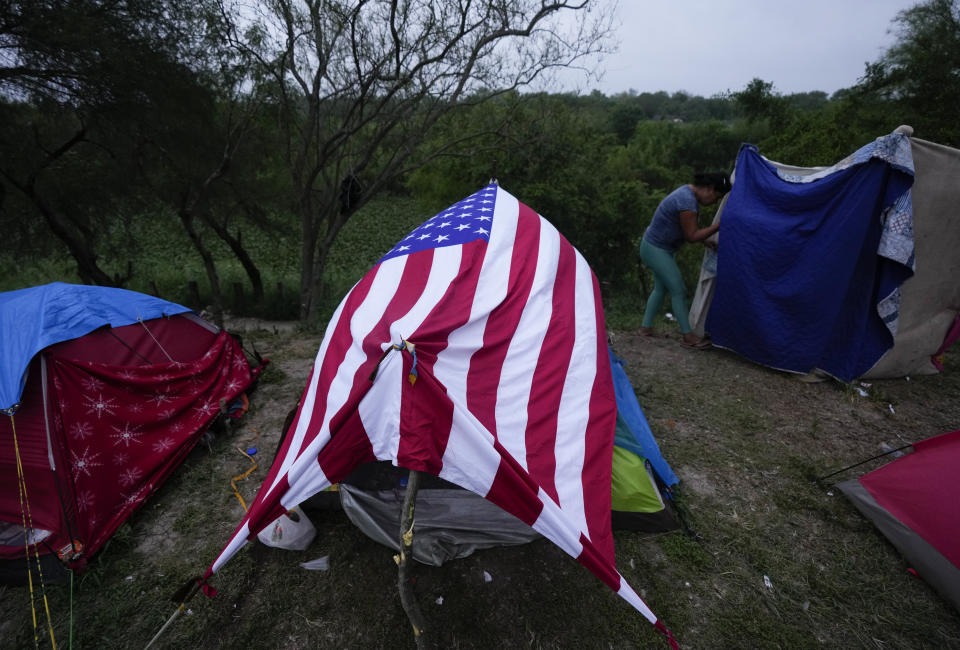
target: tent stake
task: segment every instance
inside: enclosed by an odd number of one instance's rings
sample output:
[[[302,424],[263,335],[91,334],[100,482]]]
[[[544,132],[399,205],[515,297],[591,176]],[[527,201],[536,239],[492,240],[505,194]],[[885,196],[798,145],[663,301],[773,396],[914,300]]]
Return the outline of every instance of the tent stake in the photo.
[[[412,626],[417,648],[422,650],[427,647],[424,637],[424,629],[423,616],[413,592],[410,571],[413,556],[412,549],[415,519],[414,515],[417,495],[421,475],[420,471],[410,470],[401,513],[400,536],[400,553],[395,558],[398,565],[398,585],[401,603]]]

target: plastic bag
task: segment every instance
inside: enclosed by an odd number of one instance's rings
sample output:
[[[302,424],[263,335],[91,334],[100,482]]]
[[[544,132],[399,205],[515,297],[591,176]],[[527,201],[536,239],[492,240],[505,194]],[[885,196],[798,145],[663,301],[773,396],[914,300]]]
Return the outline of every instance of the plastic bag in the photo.
[[[316,529],[302,510],[298,507],[294,507],[288,513],[281,516],[257,534],[259,541],[268,546],[282,549],[302,551],[308,547],[316,535]]]

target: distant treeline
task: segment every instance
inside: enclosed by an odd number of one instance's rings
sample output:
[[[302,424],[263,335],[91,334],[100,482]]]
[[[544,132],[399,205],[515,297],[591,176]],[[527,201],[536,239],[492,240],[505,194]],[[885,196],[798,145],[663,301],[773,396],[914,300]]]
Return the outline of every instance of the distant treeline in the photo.
[[[408,200],[396,218],[407,223],[410,199],[427,211],[444,207],[496,178],[503,187],[550,219],[586,256],[609,292],[644,293],[633,250],[660,198],[700,170],[731,170],[741,143],[754,143],[770,158],[799,165],[830,164],[903,123],[913,125],[917,137],[955,146],[960,143],[956,106],[960,106],[958,0],[932,0],[900,14],[894,24],[900,40],[886,54],[866,66],[861,83],[829,96],[821,91],[781,95],[773,82],[755,79],[744,88],[710,98],[665,92],[578,95],[522,92],[532,71],[468,48],[477,29],[487,29],[481,9],[496,11],[497,2],[476,3],[446,26],[377,14],[377,2],[345,14],[288,12],[273,17],[303,40],[290,42],[258,27],[250,16],[229,14],[217,1],[131,0],[120,5],[102,0],[10,4],[0,11],[0,42],[10,54],[0,62],[0,207],[2,291],[52,279],[116,285],[179,296],[192,280],[217,314],[228,306],[222,287],[245,284],[245,309],[315,319],[339,290],[340,280],[330,285],[329,259],[344,257],[337,247],[341,230],[376,200],[376,220],[391,221],[386,196]],[[366,229],[375,239],[356,263],[371,263],[393,243],[392,228]],[[588,52],[604,33],[590,31],[565,54]],[[523,61],[555,66],[559,52],[548,48]],[[680,264],[692,282],[700,252],[690,250]],[[390,38],[371,39],[385,19],[394,23]],[[540,5],[523,1],[517,16]],[[451,44],[446,58],[429,54]]]

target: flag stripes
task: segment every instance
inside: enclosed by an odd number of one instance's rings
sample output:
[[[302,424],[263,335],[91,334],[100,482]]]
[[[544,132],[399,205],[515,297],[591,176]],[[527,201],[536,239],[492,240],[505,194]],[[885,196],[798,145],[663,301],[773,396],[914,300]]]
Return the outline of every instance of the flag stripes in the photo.
[[[358,464],[378,458],[411,469],[430,472],[487,498],[533,527],[579,561],[654,623],[656,618],[616,571],[610,523],[610,472],[616,410],[598,282],[583,257],[546,220],[493,184],[420,226],[385,256],[346,296],[328,326],[293,425],[264,484],[239,528],[206,575],[216,571],[254,534],[286,509],[344,477]],[[453,246],[444,234],[454,227],[460,234]]]

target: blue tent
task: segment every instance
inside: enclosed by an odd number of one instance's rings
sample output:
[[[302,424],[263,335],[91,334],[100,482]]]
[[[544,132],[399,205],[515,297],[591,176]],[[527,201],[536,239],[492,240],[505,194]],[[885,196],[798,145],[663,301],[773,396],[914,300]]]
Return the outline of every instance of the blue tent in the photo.
[[[608,348],[618,413],[618,417],[623,419],[633,439],[628,434],[620,433],[624,430],[618,426],[615,445],[644,458],[648,461],[659,479],[668,487],[678,483],[678,479],[662,455],[647,421],[638,402],[632,385],[623,368],[624,362],[614,355],[613,351]]]
[[[31,360],[38,352],[53,344],[77,338],[106,325],[118,327],[167,315],[172,315],[189,311],[186,307],[151,296],[123,289],[69,284],[57,282],[41,286],[0,293],[0,397],[0,412],[10,413],[16,410],[26,381],[26,371]]]

